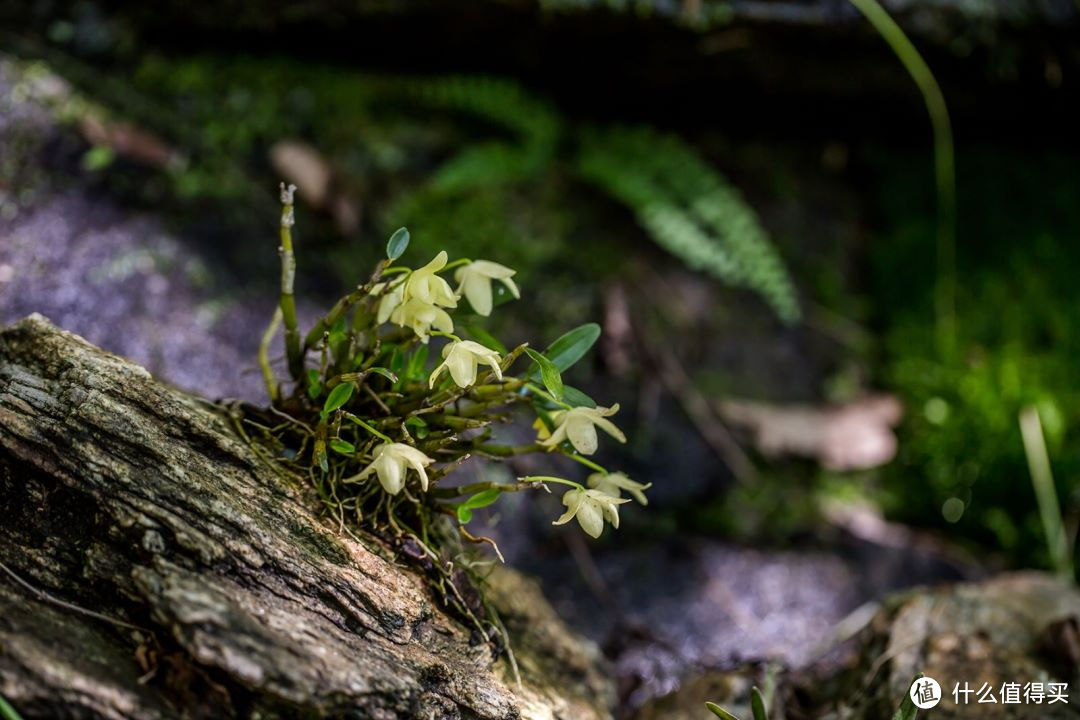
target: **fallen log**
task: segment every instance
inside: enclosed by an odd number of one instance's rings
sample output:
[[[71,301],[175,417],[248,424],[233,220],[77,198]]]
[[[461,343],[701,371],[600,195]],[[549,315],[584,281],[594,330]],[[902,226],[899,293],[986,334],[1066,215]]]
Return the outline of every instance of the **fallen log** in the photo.
[[[160,384],[143,368],[105,352],[35,315],[0,331],[0,577],[0,693],[26,718],[314,717],[460,719],[562,718],[578,720],[609,718],[613,692],[597,648],[567,631],[532,583],[504,568],[491,573],[486,591],[503,618],[521,670],[519,686],[504,656],[445,613],[418,573],[399,563],[374,537],[344,535],[321,522],[303,484],[267,462],[238,437],[221,408]]]

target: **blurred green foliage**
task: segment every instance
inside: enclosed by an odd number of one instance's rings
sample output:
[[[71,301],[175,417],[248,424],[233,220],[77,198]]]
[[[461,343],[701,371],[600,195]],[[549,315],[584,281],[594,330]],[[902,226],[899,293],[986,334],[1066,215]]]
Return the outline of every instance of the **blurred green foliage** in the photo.
[[[521,282],[535,294],[533,323],[542,326],[586,314],[596,297],[581,289],[584,276],[616,277],[647,249],[647,239],[722,280],[754,289],[789,318],[796,309],[791,283],[756,214],[728,182],[683,140],[645,128],[605,128],[579,124],[512,82],[488,78],[403,79],[367,75],[343,68],[264,58],[171,57],[149,55],[136,65],[124,97],[101,90],[101,102],[173,141],[188,160],[144,184],[149,192],[225,213],[239,213],[248,238],[273,211],[267,148],[281,138],[306,138],[331,160],[341,187],[361,202],[365,237],[383,237],[396,226],[409,225],[420,253],[446,246],[471,257],[499,257],[522,269]],[[852,247],[834,234],[860,221],[811,183],[788,182],[771,146],[762,160],[733,162],[794,206],[811,206],[824,222],[786,233],[784,213],[770,208],[771,225],[799,240],[784,250],[817,303],[859,322],[872,317],[870,334],[854,333],[826,395],[845,400],[870,384],[896,392],[908,407],[897,461],[880,473],[881,500],[893,518],[938,528],[1003,551],[1016,563],[1046,564],[1045,543],[1016,420],[1022,406],[1038,407],[1069,528],[1075,529],[1080,499],[1080,403],[1075,368],[1080,346],[1080,300],[1073,276],[1080,259],[1080,176],[1066,158],[1047,153],[969,147],[959,158],[958,351],[940,356],[934,335],[935,227],[929,156],[900,150],[880,151],[864,170],[881,181],[868,198],[875,230],[865,251],[869,272],[864,299],[851,291],[862,269]],[[795,462],[764,469],[762,484],[696,505],[680,517],[698,531],[787,537],[815,524],[815,497],[834,494],[827,481],[799,483],[814,471]],[[744,315],[735,307],[710,309],[710,321],[737,314],[738,345],[753,348],[752,369],[733,375],[723,363],[701,362],[694,378],[708,395],[740,394],[790,401],[790,385],[763,359],[776,346],[752,342]],[[355,269],[381,255],[383,243],[346,238],[328,243],[330,221],[302,208],[306,260],[337,276],[339,284],[355,281]],[[233,251],[241,263],[264,254],[240,243]],[[875,476],[855,480],[860,491],[874,492]],[[100,152],[83,160],[92,167],[113,161]],[[870,377],[863,370],[869,356],[875,360]],[[758,392],[765,381],[777,392]]]
[[[883,232],[870,251],[879,318],[885,333],[881,371],[885,381],[907,402],[908,414],[901,432],[899,458],[885,471],[886,507],[904,521],[950,527],[956,534],[1005,550],[1015,562],[1047,565],[1046,547],[1018,425],[1018,413],[1028,404],[1039,410],[1063,507],[1073,521],[1080,502],[1080,387],[1076,378],[1080,352],[1080,288],[1074,279],[1080,263],[1080,175],[1069,158],[1041,153],[981,149],[961,155],[957,351],[954,357],[941,357],[935,349],[932,302],[934,276],[932,202],[925,186],[916,186],[920,173],[914,159],[882,158],[888,168],[881,199]]]
[[[250,182],[242,164],[282,138],[308,138],[326,155],[354,194],[376,211],[378,236],[399,225],[410,225],[422,242],[478,257],[497,245],[510,263],[526,266],[567,253],[579,242],[560,210],[586,182],[630,210],[648,237],[690,266],[727,283],[755,291],[788,323],[800,317],[793,285],[758,216],[735,188],[681,139],[649,128],[594,128],[571,123],[546,101],[531,95],[512,81],[486,77],[415,78],[371,76],[340,69],[269,60],[168,59],[149,57],[135,73],[136,88],[172,108],[183,127],[200,128],[190,165],[176,177],[179,190],[190,197],[242,198]],[[625,240],[612,233],[589,233],[589,246],[620,252]],[[603,249],[593,262],[605,260]]]

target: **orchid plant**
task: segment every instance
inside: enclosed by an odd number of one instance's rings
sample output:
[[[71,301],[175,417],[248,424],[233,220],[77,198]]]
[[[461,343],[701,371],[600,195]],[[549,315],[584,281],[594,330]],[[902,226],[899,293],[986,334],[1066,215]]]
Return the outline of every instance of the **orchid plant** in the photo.
[[[404,227],[390,237],[386,254],[369,279],[339,301],[304,334],[298,326],[294,289],[296,263],[292,236],[295,186],[281,186],[281,301],[260,346],[259,361],[272,406],[261,413],[249,411],[243,422],[248,432],[255,427],[272,446],[274,460],[302,470],[342,528],[353,525],[408,546],[430,560],[441,564],[440,550],[449,535],[460,541],[494,543],[467,530],[474,510],[494,504],[504,493],[561,487],[565,512],[553,522],[559,526],[575,519],[587,534],[598,539],[606,524],[618,528],[620,506],[633,500],[646,505],[645,484],[608,470],[591,459],[599,444],[597,428],[621,443],[627,440],[612,420],[620,406],[601,407],[586,394],[564,383],[561,373],[580,359],[599,338],[600,327],[589,323],[564,334],[541,353],[525,344],[509,349],[472,321],[490,316],[497,304],[520,297],[514,270],[487,260],[450,259],[444,250],[415,270],[399,264],[410,242]],[[515,481],[454,482],[454,472],[472,458],[500,461],[531,453],[559,455],[583,465],[589,474],[584,482],[552,475],[518,477]],[[521,445],[501,444],[495,436],[495,425],[510,421],[513,408],[522,408],[535,417],[536,439]],[[270,357],[270,346],[282,326],[288,376],[281,380]],[[432,350],[439,346],[440,363],[431,362]]]

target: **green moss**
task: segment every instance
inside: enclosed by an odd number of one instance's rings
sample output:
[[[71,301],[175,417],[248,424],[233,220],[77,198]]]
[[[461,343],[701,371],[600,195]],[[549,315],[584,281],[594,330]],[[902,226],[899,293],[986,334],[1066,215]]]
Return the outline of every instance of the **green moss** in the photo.
[[[1045,544],[1018,426],[1018,413],[1026,405],[1036,405],[1042,418],[1059,493],[1066,511],[1077,508],[1080,491],[1080,388],[1076,381],[1076,359],[1080,354],[1080,289],[1073,278],[1080,261],[1080,209],[1074,199],[1080,195],[1080,176],[1072,163],[1059,156],[981,150],[961,156],[957,356],[945,359],[934,350],[932,299],[934,276],[932,214],[923,211],[931,201],[918,187],[920,172],[891,157],[884,203],[886,229],[874,244],[873,263],[877,306],[887,330],[881,369],[886,380],[903,398],[909,411],[901,432],[901,454],[886,473],[887,505],[896,516],[912,522],[948,527],[963,537],[1005,550],[1017,563],[1046,563]]]

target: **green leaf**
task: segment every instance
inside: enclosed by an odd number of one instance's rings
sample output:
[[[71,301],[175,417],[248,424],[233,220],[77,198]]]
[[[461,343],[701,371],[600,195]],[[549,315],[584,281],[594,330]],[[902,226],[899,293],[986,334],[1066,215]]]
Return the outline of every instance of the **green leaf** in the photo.
[[[325,401],[322,413],[324,417],[346,404],[351,397],[356,387],[354,383],[350,382],[345,382],[334,387]]]
[[[461,524],[467,524],[472,518],[474,509],[486,507],[492,504],[499,498],[501,491],[495,488],[489,488],[478,493],[472,496],[459,505],[457,509],[457,516]]]
[[[422,379],[426,374],[426,367],[429,354],[429,345],[422,345],[409,356],[405,375],[410,379]]]
[[[472,496],[465,501],[464,505],[470,508],[475,509],[486,507],[492,504],[498,499],[501,494],[501,490],[494,488],[489,488],[478,493]]]
[[[707,709],[709,710],[715,715],[725,720],[739,720],[739,719],[716,704],[711,702],[706,702],[705,704]]]
[[[597,407],[597,403],[589,396],[580,390],[572,386],[564,385],[563,400],[568,404],[574,407],[584,407],[593,408]]]
[[[319,370],[313,369],[309,369],[307,372],[308,385],[307,389],[307,393],[310,399],[315,400],[322,394],[323,388],[320,378]]]
[[[369,371],[382,376],[394,383],[398,382],[398,376],[387,368],[381,367],[372,367]]]
[[[403,227],[395,231],[390,238],[387,244],[387,257],[391,260],[397,260],[406,250],[410,241],[410,236],[409,231]]]
[[[892,720],[916,720],[918,713],[918,709],[911,698],[910,693],[910,687],[924,677],[924,673],[918,673],[909,686],[908,694],[904,698],[900,707],[894,715]]]
[[[387,367],[391,373],[398,374],[404,369],[404,360],[401,348],[397,345],[393,345],[390,350],[390,356],[387,362]]]
[[[114,151],[111,147],[104,145],[96,145],[91,148],[83,155],[81,163],[83,169],[90,172],[102,170],[112,164],[115,159],[116,155]]]
[[[328,345],[337,358],[337,352],[338,348],[348,337],[346,330],[346,322],[344,318],[340,318],[328,334]]]
[[[555,424],[548,411],[537,403],[539,402],[534,402],[532,406],[537,416],[550,433],[554,430]],[[537,400],[541,400],[538,397]]]
[[[356,452],[355,446],[351,443],[338,438],[334,438],[329,441],[329,445],[332,450],[346,456],[353,456]]]
[[[8,702],[3,696],[0,696],[0,717],[4,720],[22,720],[21,715]]]
[[[555,399],[561,401],[563,395],[564,387],[559,368],[546,356],[527,347],[526,352],[538,366],[543,384]]]
[[[560,371],[566,371],[582,358],[595,343],[600,336],[601,332],[600,326],[594,323],[586,323],[564,334],[554,341],[544,353]]]
[[[430,432],[428,425],[420,416],[413,416],[405,421],[406,428],[407,426],[417,438],[422,440],[428,436]]]
[[[763,695],[756,686],[751,689],[751,707],[754,720],[768,720]]]
[[[507,355],[508,351],[504,344],[481,327],[469,325],[462,328],[478,342],[488,348],[496,351],[503,355]]]

